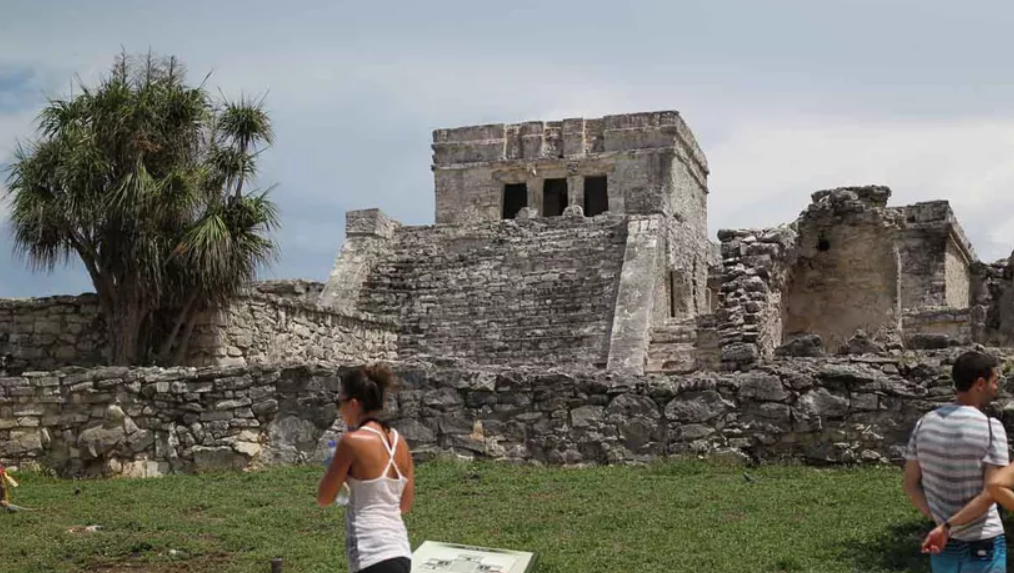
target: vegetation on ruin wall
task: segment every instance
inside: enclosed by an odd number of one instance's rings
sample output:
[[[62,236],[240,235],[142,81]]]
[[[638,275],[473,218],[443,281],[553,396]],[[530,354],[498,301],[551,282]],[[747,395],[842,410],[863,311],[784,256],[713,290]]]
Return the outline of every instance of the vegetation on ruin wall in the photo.
[[[539,573],[662,571],[722,572],[788,571],[851,572],[927,571],[928,559],[919,553],[919,542],[927,527],[900,491],[900,471],[893,466],[825,470],[799,466],[747,468],[690,461],[641,467],[619,466],[571,469],[441,461],[419,465],[416,507],[407,519],[413,548],[426,539],[537,551],[540,555]],[[15,502],[45,509],[37,513],[0,514],[0,544],[3,548],[3,570],[9,573],[111,571],[174,573],[197,571],[240,573],[269,570],[271,557],[282,556],[285,571],[303,573],[345,571],[342,508],[317,509],[313,498],[322,468],[307,466],[247,473],[168,477],[148,480],[62,481],[21,473]],[[89,524],[103,527],[92,533],[80,530]]]
[[[37,139],[19,145],[9,168],[10,222],[17,252],[35,269],[48,270],[77,256],[84,263],[98,295],[109,336],[111,363],[119,365],[178,362],[185,353],[196,315],[228,300],[274,255],[275,245],[266,235],[277,223],[274,204],[250,185],[256,174],[257,156],[272,140],[272,125],[260,101],[215,101],[205,84],[187,85],[183,66],[174,58],[120,55],[108,75],[93,87],[81,85],[69,99],[54,99],[39,113]]]

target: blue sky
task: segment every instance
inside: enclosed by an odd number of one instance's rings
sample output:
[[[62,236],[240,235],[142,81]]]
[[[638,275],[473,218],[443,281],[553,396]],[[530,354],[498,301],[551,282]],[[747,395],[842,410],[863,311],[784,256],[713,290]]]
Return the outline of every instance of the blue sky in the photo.
[[[844,185],[885,184],[893,188],[892,204],[949,198],[982,260],[1006,257],[1014,246],[1014,78],[1010,62],[1014,49],[1014,3],[995,1],[962,3],[927,0],[722,0],[639,2],[569,1],[483,1],[385,2],[223,0],[159,2],[92,0],[88,2],[7,0],[0,23],[0,164],[8,159],[16,141],[32,134],[34,118],[48,96],[64,96],[77,76],[89,83],[106,71],[119,49],[175,54],[187,65],[195,82],[212,71],[211,85],[230,95],[264,93],[277,130],[277,144],[264,155],[260,185],[278,184],[273,196],[282,209],[281,258],[263,277],[325,279],[344,235],[344,211],[377,206],[407,225],[433,222],[431,131],[440,127],[668,109],[679,110],[694,131],[710,162],[709,230],[713,238],[719,228],[768,226],[790,221],[807,205],[811,191]],[[77,265],[48,274],[30,272],[23,261],[12,258],[9,232],[0,228],[0,298],[91,291],[90,282]]]

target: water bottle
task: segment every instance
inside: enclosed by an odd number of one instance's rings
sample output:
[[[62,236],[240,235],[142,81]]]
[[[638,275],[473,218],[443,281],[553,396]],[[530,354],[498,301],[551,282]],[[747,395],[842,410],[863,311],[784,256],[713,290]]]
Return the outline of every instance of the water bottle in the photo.
[[[324,461],[325,467],[329,467],[334,456],[336,452],[337,445],[334,439],[330,439],[328,443],[328,453]]]
[[[350,491],[347,483],[343,483],[341,488],[335,501],[335,505],[342,506],[348,505]],[[336,442],[332,439],[328,443],[328,454],[324,462],[325,466],[330,466],[332,460],[336,452],[337,446]]]

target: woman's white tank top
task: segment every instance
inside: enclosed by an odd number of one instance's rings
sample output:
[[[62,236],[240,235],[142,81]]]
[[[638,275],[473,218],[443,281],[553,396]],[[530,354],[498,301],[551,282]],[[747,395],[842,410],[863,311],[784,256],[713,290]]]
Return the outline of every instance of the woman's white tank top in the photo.
[[[408,480],[403,476],[394,459],[399,436],[396,430],[392,430],[392,443],[388,444],[385,434],[371,427],[366,426],[359,429],[370,431],[380,436],[390,458],[380,477],[363,481],[352,477],[346,478],[350,491],[348,504],[346,508],[346,553],[349,571],[352,573],[386,560],[399,557],[411,558],[411,550],[400,508],[401,498]],[[392,466],[397,474],[397,478],[387,477]]]

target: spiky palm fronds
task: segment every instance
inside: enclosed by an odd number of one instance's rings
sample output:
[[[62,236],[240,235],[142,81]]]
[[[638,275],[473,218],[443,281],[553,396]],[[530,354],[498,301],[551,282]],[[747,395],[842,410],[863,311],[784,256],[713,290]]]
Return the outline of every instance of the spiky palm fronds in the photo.
[[[104,306],[116,363],[135,362],[143,353],[138,340],[157,341],[158,336],[142,336],[141,327],[192,321],[196,309],[224,303],[254,276],[257,268],[271,260],[276,246],[266,235],[278,225],[275,207],[264,195],[243,194],[243,184],[256,176],[256,154],[273,140],[272,126],[261,102],[215,103],[202,85],[194,88],[184,83],[185,68],[174,58],[159,59],[150,54],[141,58],[118,57],[109,76],[93,89],[82,85],[79,94],[66,100],[51,100],[38,117],[38,141],[18,146],[8,173],[12,228],[16,251],[36,269],[50,269],[76,255],[83,261]],[[178,327],[165,334],[171,347]]]

